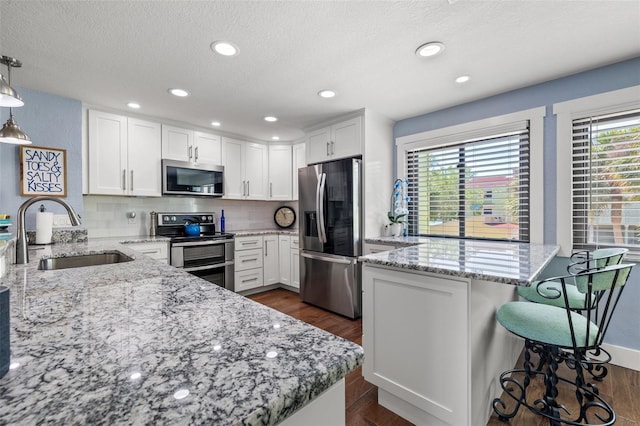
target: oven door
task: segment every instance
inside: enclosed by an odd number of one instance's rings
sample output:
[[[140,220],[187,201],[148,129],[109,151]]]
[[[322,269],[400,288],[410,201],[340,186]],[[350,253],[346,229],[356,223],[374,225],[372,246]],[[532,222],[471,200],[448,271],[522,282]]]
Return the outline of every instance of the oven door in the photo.
[[[171,265],[183,269],[192,274],[230,290],[234,291],[234,247],[233,240],[221,240],[213,241],[210,240],[206,241],[193,241],[181,243],[171,243],[170,262]]]

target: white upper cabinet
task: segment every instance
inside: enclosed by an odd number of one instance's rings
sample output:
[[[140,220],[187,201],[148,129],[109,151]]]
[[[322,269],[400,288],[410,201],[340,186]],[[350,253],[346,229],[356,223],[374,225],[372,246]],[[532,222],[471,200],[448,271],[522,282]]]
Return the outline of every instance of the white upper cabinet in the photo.
[[[362,117],[358,116],[335,124],[312,131],[307,134],[307,144],[306,148],[307,156],[307,163],[311,164],[330,160],[355,156],[362,154]]]
[[[190,161],[193,155],[194,132],[190,130],[166,125],[162,125],[162,158],[181,161]]]
[[[293,145],[293,152],[292,159],[293,163],[292,170],[292,199],[297,201],[298,197],[298,169],[306,166],[306,154],[305,143],[301,143]]]
[[[232,199],[245,199],[264,200],[268,199],[268,153],[267,146],[261,144],[251,143],[226,137],[222,137],[222,164],[225,168],[224,179],[225,194],[223,198]]]
[[[88,116],[89,178],[89,193],[105,195],[128,195],[161,196],[161,174],[160,169],[161,147],[161,129],[160,124],[93,110],[89,110]]]
[[[217,135],[166,125],[162,125],[162,158],[167,159],[197,163],[213,164],[217,165],[221,164],[221,137]]]
[[[268,149],[269,155],[269,200],[292,200],[292,145],[269,145]]]
[[[221,137],[217,135],[196,131],[194,133],[193,156],[192,160],[197,163],[198,162],[209,164],[219,165],[222,163],[221,150]]]

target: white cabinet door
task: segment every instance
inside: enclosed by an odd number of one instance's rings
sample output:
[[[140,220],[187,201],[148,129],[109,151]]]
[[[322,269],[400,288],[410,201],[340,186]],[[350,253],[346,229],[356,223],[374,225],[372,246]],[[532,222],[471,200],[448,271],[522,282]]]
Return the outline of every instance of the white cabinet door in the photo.
[[[278,235],[267,235],[263,237],[263,248],[264,258],[263,262],[264,274],[264,286],[279,283],[279,254]]]
[[[89,148],[89,194],[115,195],[126,195],[127,149],[127,117],[93,110],[89,110],[88,114]]]
[[[222,164],[225,168],[224,175],[224,198],[231,199],[244,199],[246,192],[246,184],[244,180],[243,157],[244,142],[239,140],[223,137],[222,140]]]
[[[190,161],[193,156],[193,145],[194,133],[190,130],[166,125],[162,125],[162,158],[181,161]]]
[[[336,124],[331,127],[332,132],[331,147],[331,158],[334,159],[356,156],[362,154],[362,117],[356,117],[349,120]]]
[[[193,161],[202,163],[218,165],[222,164],[221,147],[221,137],[217,135],[195,131],[194,136]]]
[[[320,128],[307,134],[306,151],[306,160],[307,164],[311,164],[326,161],[330,158],[330,151],[331,129],[330,127]]]
[[[268,199],[268,153],[267,146],[254,143],[246,143],[244,153],[244,165],[246,185],[246,199],[263,200]]]
[[[128,118],[128,177],[127,191],[129,195],[150,196],[161,196],[161,125],[157,123],[130,118]]]
[[[291,251],[290,236],[286,235],[278,235],[279,249],[279,261],[280,275],[279,282],[287,285],[291,285]]]
[[[269,145],[268,150],[269,154],[268,157],[269,165],[268,169],[269,181],[269,200],[292,200],[292,147],[289,145]]]
[[[298,200],[298,169],[306,166],[306,143],[301,143],[293,146],[293,155],[292,186],[292,200]]]
[[[374,267],[364,264],[362,277],[363,303],[363,345],[366,355],[362,372],[367,381],[379,387],[379,392],[388,392],[418,408],[428,415],[440,420],[437,424],[461,425],[466,424],[478,424],[469,420],[469,386],[468,369],[470,365],[468,299],[469,279],[426,273],[411,273]],[[419,329],[420,338],[416,340],[414,332]],[[455,368],[443,368],[444,364],[455,366]],[[418,423],[427,424],[424,416]],[[402,362],[398,362],[398,354],[402,354]],[[416,422],[415,418],[407,417],[411,422]]]
[[[299,249],[291,247],[291,286],[296,288],[300,288],[300,262]]]

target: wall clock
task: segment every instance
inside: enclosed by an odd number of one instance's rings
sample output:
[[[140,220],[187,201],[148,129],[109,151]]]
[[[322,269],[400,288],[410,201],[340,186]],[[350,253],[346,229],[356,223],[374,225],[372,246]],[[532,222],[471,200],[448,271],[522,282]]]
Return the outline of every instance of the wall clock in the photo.
[[[295,211],[291,207],[283,206],[276,209],[274,216],[274,220],[277,225],[281,228],[289,228],[295,223],[296,217]]]

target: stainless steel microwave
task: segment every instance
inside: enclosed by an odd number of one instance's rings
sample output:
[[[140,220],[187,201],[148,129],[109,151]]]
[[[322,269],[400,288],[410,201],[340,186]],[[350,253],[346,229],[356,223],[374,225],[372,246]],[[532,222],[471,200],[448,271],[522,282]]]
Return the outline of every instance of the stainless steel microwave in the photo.
[[[224,167],[219,165],[202,164],[202,163],[195,164],[188,162],[169,160],[162,160],[162,191],[163,195],[187,195],[198,196],[223,197],[223,185]]]

